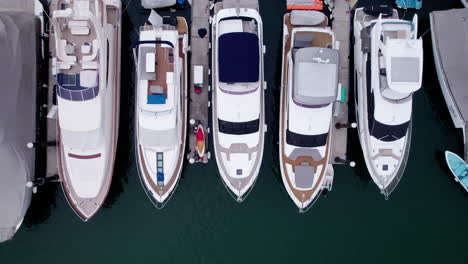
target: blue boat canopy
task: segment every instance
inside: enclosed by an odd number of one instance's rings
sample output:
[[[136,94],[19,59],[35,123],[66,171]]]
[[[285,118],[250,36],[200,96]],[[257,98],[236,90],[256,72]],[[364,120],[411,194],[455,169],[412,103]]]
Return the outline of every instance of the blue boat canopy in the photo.
[[[218,58],[219,72],[219,78],[220,82],[229,83],[242,83],[255,82],[259,81],[259,70],[260,66],[259,49],[259,40],[257,34],[242,32],[225,33],[219,37],[219,54]]]
[[[97,73],[96,73],[88,72],[89,73],[72,74],[57,73],[56,77],[57,83],[57,95],[66,100],[75,101],[85,101],[90,100],[96,97],[99,93],[99,88],[97,84],[98,78]],[[87,76],[88,78],[90,73],[91,73],[91,83],[94,79],[95,84],[88,87],[83,87],[81,79],[83,79],[82,75],[85,74],[85,80]]]

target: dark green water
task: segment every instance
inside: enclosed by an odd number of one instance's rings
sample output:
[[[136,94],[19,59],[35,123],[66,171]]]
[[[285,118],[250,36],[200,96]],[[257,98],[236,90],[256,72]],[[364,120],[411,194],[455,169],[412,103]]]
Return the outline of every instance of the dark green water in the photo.
[[[123,44],[121,124],[117,166],[111,191],[105,207],[89,223],[82,223],[68,206],[59,186],[53,185],[42,188],[36,196],[24,224],[13,240],[0,245],[0,264],[21,263],[215,263],[468,263],[468,231],[463,226],[468,216],[467,204],[468,196],[449,174],[443,158],[443,151],[447,149],[462,153],[462,135],[453,126],[441,92],[433,63],[430,33],[424,36],[425,53],[424,76],[424,87],[415,97],[413,139],[409,161],[404,177],[389,201],[385,201],[367,174],[356,134],[350,136],[350,157],[358,163],[357,168],[335,167],[335,179],[333,191],[321,199],[305,214],[299,214],[284,189],[278,169],[277,124],[280,76],[282,15],[284,11],[285,1],[261,0],[261,11],[264,21],[265,43],[267,47],[266,64],[266,76],[269,86],[266,99],[267,119],[269,126],[262,169],[254,189],[245,202],[239,205],[229,196],[220,180],[214,160],[205,166],[186,166],[180,184],[171,200],[163,210],[155,209],[144,193],[137,175],[133,146],[133,93],[130,43],[138,38],[136,29],[146,20],[138,7],[140,0],[134,0],[124,14],[122,38]],[[421,34],[429,28],[429,11],[461,7],[457,0],[431,1],[425,0],[423,9],[419,10]],[[410,11],[404,17],[411,18]]]

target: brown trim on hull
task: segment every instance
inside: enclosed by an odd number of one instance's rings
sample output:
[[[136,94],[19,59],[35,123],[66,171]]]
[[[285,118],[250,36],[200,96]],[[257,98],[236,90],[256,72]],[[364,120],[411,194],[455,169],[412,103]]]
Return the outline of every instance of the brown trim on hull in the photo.
[[[285,153],[284,147],[286,143],[285,140],[284,132],[287,125],[286,118],[286,113],[285,109],[287,102],[288,66],[288,61],[287,56],[291,49],[292,30],[298,27],[290,24],[290,14],[286,14],[284,17],[284,24],[287,25],[288,33],[286,42],[283,53],[283,64],[282,69],[283,79],[281,93],[282,93],[281,108],[281,138],[280,136],[281,144],[280,154],[282,159],[281,166],[286,180],[285,184],[287,184],[296,198],[302,202],[307,202],[320,186],[326,172],[325,168],[328,162],[329,151],[330,143],[329,145],[330,136],[327,137],[325,156],[322,160],[316,161],[309,156],[301,156],[294,160],[290,159]],[[295,171],[295,167],[305,162],[314,167],[316,172],[318,166],[322,165],[322,170],[316,183],[310,190],[302,190],[296,189],[292,183],[286,168],[286,164],[291,164],[294,173]],[[326,27],[328,24],[328,19],[321,24],[315,27]]]
[[[68,153],[68,157],[78,159],[93,159],[101,157],[101,153],[96,154],[92,155],[79,155],[71,153]]]
[[[180,178],[182,170],[183,161],[185,158],[185,147],[187,116],[187,107],[186,103],[187,93],[187,87],[188,87],[186,75],[187,73],[187,59],[184,53],[183,39],[179,38],[179,55],[183,62],[182,81],[183,86],[182,91],[180,98],[181,107],[182,115],[182,129],[181,142],[179,150],[178,160],[174,172],[174,173],[178,175],[172,175],[168,183],[163,186],[156,185],[153,179],[151,179],[149,171],[146,165],[143,148],[141,144],[138,144],[138,155],[141,159],[140,163],[143,170],[144,175],[139,175],[145,178],[151,188],[151,191],[155,192],[161,197],[167,194],[170,196],[169,190],[174,191],[177,184]],[[185,19],[181,17],[177,17],[178,22],[177,29],[180,37],[185,35],[188,31],[188,27],[187,23]],[[175,187],[172,189],[173,185]]]

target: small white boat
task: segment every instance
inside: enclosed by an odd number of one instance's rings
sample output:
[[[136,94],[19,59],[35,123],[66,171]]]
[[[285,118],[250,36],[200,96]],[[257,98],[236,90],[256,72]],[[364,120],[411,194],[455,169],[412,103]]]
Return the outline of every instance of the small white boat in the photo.
[[[455,179],[455,181],[460,183],[464,189],[468,192],[468,166],[464,160],[460,157],[454,153],[449,151],[445,151],[445,157],[447,164]]]
[[[59,174],[61,179],[63,189],[70,205],[82,220],[86,221],[95,215],[104,202],[110,187],[113,174],[117,143],[119,119],[120,89],[120,66],[121,2],[117,0],[69,0],[57,2],[51,5],[52,14],[51,23],[51,36],[54,40],[53,60],[57,85]]]
[[[354,15],[354,60],[356,109],[358,124],[358,133],[366,165],[371,177],[386,198],[394,191],[402,176],[407,162],[411,141],[411,129],[413,94],[421,88],[423,67],[423,54],[422,39],[417,38],[418,27],[417,16],[411,21],[399,20],[397,11],[387,6],[371,6],[364,8],[358,8]]]
[[[329,163],[329,156],[332,144],[331,129],[333,117],[333,104],[336,100],[338,88],[339,55],[335,45],[335,35],[328,26],[328,19],[324,14],[316,11],[293,11],[284,17],[282,79],[282,87],[280,105],[280,142],[279,147],[281,175],[286,189],[289,195],[301,212],[307,210],[317,199],[322,191],[330,186],[329,171],[333,169]]]
[[[235,7],[227,7],[227,1],[223,1],[224,8],[215,11],[212,24],[212,84],[213,88],[212,113],[214,149],[219,172],[225,185],[230,193],[238,202],[242,202],[252,188],[258,176],[263,155],[265,127],[264,114],[264,91],[265,85],[263,71],[263,56],[264,50],[263,45],[262,20],[257,10],[253,8]]]
[[[187,61],[188,39],[188,27],[184,18],[177,17],[177,26],[165,25],[154,26],[146,25],[140,29],[140,41],[134,45],[134,50],[137,73],[136,101],[135,105],[136,149],[139,175],[143,186],[148,196],[157,208],[161,208],[166,204],[177,185],[180,178],[184,157],[187,125]]]

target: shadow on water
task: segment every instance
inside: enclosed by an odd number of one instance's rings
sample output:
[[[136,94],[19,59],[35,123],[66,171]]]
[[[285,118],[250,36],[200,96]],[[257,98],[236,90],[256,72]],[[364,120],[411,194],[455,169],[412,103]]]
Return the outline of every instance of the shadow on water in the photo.
[[[30,206],[25,216],[24,223],[26,227],[31,228],[44,222],[50,217],[52,210],[55,206],[57,193],[60,193],[60,188],[59,184],[53,183],[47,183],[42,186],[38,186],[37,193],[33,194],[32,197]],[[36,142],[47,142],[47,114],[41,106],[47,103],[48,98],[47,89],[39,89],[37,95],[37,117]],[[35,179],[42,178],[47,176],[47,151],[46,147],[38,147],[34,150],[36,151],[35,168]],[[39,58],[38,77],[39,87],[48,82],[49,73],[48,72],[48,60]],[[46,13],[49,13],[47,0],[40,0]],[[44,41],[44,50],[48,50],[48,42]],[[48,20],[45,16],[46,25]]]
[[[119,196],[124,192],[124,187],[128,182],[128,176],[127,169],[132,168],[131,164],[135,161],[134,157],[133,142],[133,135],[134,95],[134,76],[135,70],[132,52],[132,43],[138,39],[138,29],[140,24],[135,25],[130,16],[129,10],[136,8],[141,8],[140,1],[123,1],[122,5],[123,11],[122,15],[121,48],[121,55],[120,110],[119,133],[117,152],[112,183],[110,190],[105,202],[104,207],[109,209],[117,201]]]

